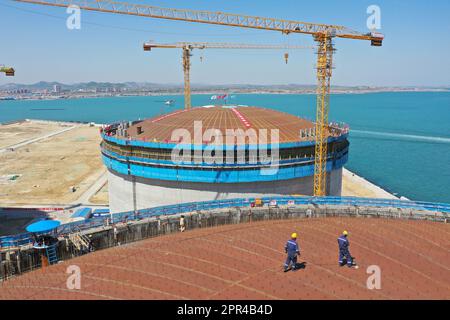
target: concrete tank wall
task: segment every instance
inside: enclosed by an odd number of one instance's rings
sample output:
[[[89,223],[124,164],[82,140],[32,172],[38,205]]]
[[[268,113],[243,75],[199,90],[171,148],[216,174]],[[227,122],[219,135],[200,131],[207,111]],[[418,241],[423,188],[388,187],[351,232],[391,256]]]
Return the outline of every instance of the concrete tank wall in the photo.
[[[312,195],[313,191],[313,176],[309,176],[295,179],[268,182],[246,183],[237,183],[223,184],[165,181],[161,180],[149,179],[127,175],[123,175],[114,171],[109,170],[108,175],[109,187],[109,201],[111,213],[130,211],[149,208],[157,206],[167,205],[190,202],[249,197],[256,197],[282,195]],[[342,178],[342,168],[328,172],[327,179],[327,186],[329,191],[329,195],[337,196],[341,196]]]

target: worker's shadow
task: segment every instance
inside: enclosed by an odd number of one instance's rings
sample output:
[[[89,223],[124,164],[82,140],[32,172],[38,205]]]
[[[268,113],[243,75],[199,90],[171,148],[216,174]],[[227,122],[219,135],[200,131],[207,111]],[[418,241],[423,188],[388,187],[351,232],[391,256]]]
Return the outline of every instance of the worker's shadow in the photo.
[[[307,262],[306,264],[306,262],[302,262],[300,263],[296,263],[295,268],[296,270],[305,269],[306,267]]]

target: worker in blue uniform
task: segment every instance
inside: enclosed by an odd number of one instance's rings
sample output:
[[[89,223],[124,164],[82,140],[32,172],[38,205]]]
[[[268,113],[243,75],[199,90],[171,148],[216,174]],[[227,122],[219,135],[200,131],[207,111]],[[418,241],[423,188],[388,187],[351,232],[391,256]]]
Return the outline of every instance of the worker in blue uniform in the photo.
[[[292,262],[292,270],[296,270],[297,268],[297,256],[301,254],[300,253],[299,247],[297,243],[297,233],[292,233],[291,235],[291,239],[287,241],[285,248],[285,252],[287,253],[287,258],[284,266],[284,270],[285,272],[289,270],[289,266]]]
[[[353,260],[349,250],[349,246],[348,233],[347,231],[343,231],[342,235],[338,238],[339,252],[339,265],[342,266],[345,264],[344,259],[346,260],[346,263],[348,267],[352,267],[353,263]]]

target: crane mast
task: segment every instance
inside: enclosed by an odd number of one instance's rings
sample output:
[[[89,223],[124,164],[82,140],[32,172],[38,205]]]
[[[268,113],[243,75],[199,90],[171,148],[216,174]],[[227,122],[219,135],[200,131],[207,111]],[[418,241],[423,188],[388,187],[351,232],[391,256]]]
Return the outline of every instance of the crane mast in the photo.
[[[183,49],[183,60],[184,82],[184,89],[185,103],[185,107],[186,111],[191,109],[190,78],[190,68],[191,64],[190,60],[191,54],[191,50],[188,46],[184,46]]]
[[[193,49],[264,49],[284,49],[288,50],[307,49],[312,49],[315,47],[309,46],[292,46],[270,45],[243,44],[233,43],[218,43],[196,42],[180,42],[169,44],[162,44],[149,42],[143,44],[144,51],[150,51],[154,48],[167,48],[171,49],[181,48],[183,53],[182,60],[184,75],[184,86],[185,108],[187,110],[191,109],[191,100],[190,77],[190,65],[191,67],[190,59]]]
[[[328,123],[329,103],[330,85],[332,73],[332,60],[334,49],[332,39],[332,37],[319,35],[314,38],[317,43],[317,76],[318,84],[317,89],[315,134],[316,132],[315,154],[314,187],[314,195],[318,196],[322,196],[326,195],[326,188],[327,184],[326,175],[326,169],[328,153],[327,150]]]
[[[193,10],[162,8],[153,6],[132,4],[108,0],[16,0],[14,1],[52,6],[65,7],[76,5],[86,10],[138,16],[209,24],[266,30],[278,31],[284,34],[296,33],[312,35],[317,44],[317,75],[318,81],[317,94],[315,164],[314,179],[314,196],[326,196],[326,173],[328,119],[330,84],[332,65],[332,58],[334,50],[332,42],[333,38],[341,38],[370,41],[372,46],[381,46],[385,35],[376,32],[362,33],[355,31],[343,26],[313,23],[289,20],[216,12]]]

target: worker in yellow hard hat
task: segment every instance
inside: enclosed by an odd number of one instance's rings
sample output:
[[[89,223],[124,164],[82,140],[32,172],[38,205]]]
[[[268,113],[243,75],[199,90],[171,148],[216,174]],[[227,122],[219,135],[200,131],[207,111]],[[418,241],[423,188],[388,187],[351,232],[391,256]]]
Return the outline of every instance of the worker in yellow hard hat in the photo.
[[[341,235],[338,239],[339,253],[339,265],[342,266],[346,264],[347,264],[348,268],[353,266],[353,258],[350,253],[349,248],[349,244],[348,235],[349,235],[348,231],[344,230]]]
[[[287,258],[284,267],[284,272],[288,272],[290,264],[292,263],[292,270],[296,270],[298,269],[297,264],[297,258],[300,254],[299,245],[298,247],[297,240],[297,232],[296,234],[295,232],[291,234],[291,239],[287,241],[286,245],[285,246],[285,251],[287,254]]]

